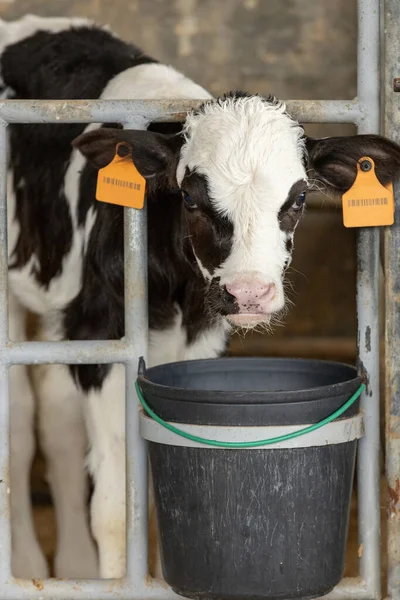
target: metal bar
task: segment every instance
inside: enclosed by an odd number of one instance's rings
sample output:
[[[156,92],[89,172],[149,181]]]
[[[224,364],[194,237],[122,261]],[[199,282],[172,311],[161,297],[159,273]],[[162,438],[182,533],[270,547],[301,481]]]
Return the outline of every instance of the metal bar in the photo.
[[[71,364],[88,364],[125,363],[132,355],[134,348],[132,344],[126,340],[116,340],[92,341],[86,340],[84,341],[50,342],[9,342],[7,346],[0,350],[0,364],[55,364],[63,362]],[[299,355],[306,349],[307,355],[334,354],[339,358],[345,357],[351,361],[355,360],[356,354],[356,344],[352,338],[336,337],[320,338],[288,338],[283,343],[279,340],[274,342],[255,338],[252,342],[253,355],[268,355],[273,345],[274,352],[282,356]],[[234,338],[232,347],[236,355],[246,355],[247,350]]]
[[[360,575],[371,598],[380,598],[381,577],[380,550],[379,426],[379,248],[379,239],[380,233],[378,228],[365,228],[358,231],[357,248],[357,262],[358,266],[357,283],[358,346],[359,368],[366,378],[367,388],[361,399],[361,408],[364,414],[365,424],[365,437],[360,440],[358,456],[358,508],[360,556]],[[379,0],[358,0],[358,98],[367,108],[363,119],[358,124],[358,133],[379,133],[380,102],[379,53],[380,39]]]
[[[78,364],[90,364],[123,363],[127,362],[132,355],[134,348],[132,344],[126,341],[118,340],[115,341],[107,340],[105,341],[77,341],[55,342],[9,342],[7,346],[0,348],[0,364],[55,364],[59,363]]]
[[[365,128],[369,130],[372,126],[377,133],[379,129],[380,97],[380,65],[379,61],[380,53],[380,0],[358,0],[358,32],[357,55],[357,93],[360,104],[366,107],[365,112]]]
[[[399,358],[400,320],[400,272],[399,267],[400,245],[400,184],[395,185],[396,204],[395,224],[385,232],[385,248],[384,255],[385,263],[386,327],[385,336],[386,384],[386,473],[389,497],[389,506],[387,528],[388,584],[388,596],[394,600],[400,600],[400,381]],[[400,140],[399,133],[394,134],[395,130],[392,124],[392,133],[399,144]],[[386,122],[389,128],[393,112]]]
[[[139,404],[135,388],[139,356],[147,358],[148,336],[147,251],[147,206],[143,210],[125,209],[124,214],[125,290],[125,337],[133,348],[125,367],[126,383],[126,457],[127,489],[127,577],[139,594],[142,589],[142,598],[147,596],[145,587],[148,571],[148,478],[146,441],[139,435],[138,410]],[[142,115],[138,121],[135,114],[135,119],[126,124],[126,127],[134,129],[145,128],[147,123]]]
[[[204,101],[186,100],[73,100],[68,101],[60,100],[2,100],[0,104],[0,118],[9,123],[72,123],[109,122],[132,123],[135,116],[134,125],[137,129],[138,120],[149,121],[169,120],[174,121],[184,120],[187,112],[193,108],[198,108]],[[369,100],[366,94],[361,104],[356,100],[339,100],[335,101],[325,100],[290,100],[286,102],[289,113],[295,118],[301,118],[301,122],[338,123],[349,123],[362,124],[368,117]],[[367,2],[375,4],[375,0],[363,0],[363,3]],[[362,82],[366,81],[364,72]]]
[[[1,600],[65,600],[66,598],[76,600],[86,600],[91,597],[97,600],[115,600],[116,596],[120,600],[179,600],[180,596],[176,595],[170,588],[158,583],[149,583],[139,591],[131,582],[124,580],[58,580],[53,579],[47,580],[11,580],[1,590]],[[372,600],[359,578],[345,579],[330,593],[322,598],[325,600]]]
[[[11,529],[10,506],[10,474],[9,464],[10,448],[9,433],[10,411],[8,387],[8,367],[0,364],[0,533],[0,583],[6,580],[11,570]],[[6,128],[3,124],[0,128],[0,348],[7,344],[8,334],[8,287],[7,282],[8,274],[7,245],[7,205],[6,200],[7,178],[6,133]]]
[[[10,454],[9,425],[10,417],[10,413],[8,385],[9,376],[7,367],[1,364],[0,369],[0,533],[0,589],[4,589],[4,583],[9,577],[11,570],[11,526],[10,503],[10,468],[9,464]]]
[[[388,597],[394,600],[400,600],[400,365],[399,350],[400,328],[400,185],[398,181],[394,186],[396,204],[394,225],[386,229],[384,233],[385,301],[386,326],[385,331],[386,386],[386,473],[389,496],[389,505],[387,529],[388,577]],[[384,83],[383,91],[385,103],[383,126],[384,134],[400,144],[400,94],[393,90],[393,80],[399,77],[400,66],[399,62],[400,48],[400,5],[398,0],[386,0],[384,7],[385,30]]]
[[[364,413],[365,437],[359,441],[358,464],[358,506],[360,561],[360,574],[374,598],[380,598],[380,495],[379,480],[380,476],[379,453],[379,324],[379,287],[378,283],[379,267],[379,236],[376,231],[361,230],[358,235],[358,267],[357,290],[358,334],[358,347],[359,367],[366,379],[367,389],[361,399],[361,409]]]
[[[7,191],[7,147],[6,126],[0,123],[0,346],[5,345],[8,340],[8,313],[7,309],[8,301],[8,262],[7,239],[7,201],[6,197]]]

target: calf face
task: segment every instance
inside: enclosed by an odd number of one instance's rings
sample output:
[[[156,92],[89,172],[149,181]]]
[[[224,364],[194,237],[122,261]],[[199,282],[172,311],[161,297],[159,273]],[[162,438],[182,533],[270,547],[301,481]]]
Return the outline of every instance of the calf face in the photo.
[[[285,302],[283,283],[285,271],[291,260],[294,231],[304,210],[306,194],[311,182],[319,181],[341,193],[350,187],[356,175],[358,159],[367,154],[375,160],[377,172],[383,183],[391,179],[400,167],[400,149],[393,143],[377,136],[357,136],[346,138],[307,139],[301,126],[288,115],[282,102],[257,96],[231,94],[221,99],[208,101],[199,110],[189,114],[184,125],[183,135],[168,136],[144,131],[101,129],[81,135],[73,144],[98,167],[103,167],[114,158],[116,143],[123,141],[129,145],[132,159],[142,175],[157,185],[155,175],[167,176],[171,187],[180,187],[185,226],[181,234],[188,237],[198,266],[208,284],[206,303],[213,314],[225,316],[232,323],[245,327],[268,323],[272,316],[283,309]]]
[[[284,271],[290,260],[294,230],[303,211],[307,184],[305,157],[305,142],[302,128],[287,115],[283,104],[275,100],[266,100],[256,96],[231,96],[219,101],[205,104],[200,111],[188,116],[185,125],[185,138],[177,168],[177,181],[182,191],[194,253],[204,277],[211,281],[211,291],[218,285],[220,307],[234,323],[247,326],[269,320],[270,316],[284,307],[284,294],[282,282]]]

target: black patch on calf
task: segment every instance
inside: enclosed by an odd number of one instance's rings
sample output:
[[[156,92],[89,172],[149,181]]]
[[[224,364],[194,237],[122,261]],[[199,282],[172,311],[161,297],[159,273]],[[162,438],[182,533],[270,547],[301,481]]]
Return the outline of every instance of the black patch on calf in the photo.
[[[41,286],[48,287],[52,279],[62,272],[62,259],[71,250],[73,231],[72,222],[68,205],[63,189],[63,181],[70,154],[67,131],[63,126],[51,148],[42,142],[41,131],[48,126],[25,125],[10,126],[10,166],[13,171],[13,179],[15,199],[15,212],[13,216],[18,222],[20,230],[11,258],[9,269],[20,268],[27,264],[34,253],[36,260],[31,272]]]
[[[124,336],[124,296],[123,275],[124,271],[123,258],[123,208],[110,204],[98,203],[97,212],[97,218],[92,229],[85,258],[83,262],[82,288],[74,300],[65,308],[64,326],[66,339],[73,340],[100,340],[119,339]],[[71,365],[70,369],[83,391],[88,391],[92,388],[100,389],[105,377],[109,371],[111,365]],[[87,180],[85,191],[94,198],[96,177],[94,173],[91,183]]]
[[[216,312],[225,316],[238,313],[239,312],[239,306],[237,303],[236,298],[220,285],[220,278],[213,278],[210,284],[209,292],[206,298],[206,306],[211,315]]]
[[[84,262],[82,289],[79,294],[65,310],[64,325],[67,339],[120,339],[125,334],[124,319],[124,262],[123,239],[123,209],[116,205],[97,203],[94,199],[97,171],[87,164],[81,186],[81,199],[90,198],[95,205],[97,217],[91,233]],[[161,188],[156,195],[148,194],[148,216],[149,312],[149,328],[162,330],[172,326],[181,297],[185,301],[185,289],[186,281],[193,277],[192,268],[185,256],[181,236],[181,198],[179,193]],[[109,369],[108,365],[71,365],[71,370],[80,386],[86,391],[92,388],[100,388]]]
[[[287,238],[285,242],[286,251],[287,251],[290,255],[293,249],[293,242],[291,238]]]
[[[16,200],[15,217],[18,221],[21,229],[11,260],[10,268],[20,268],[26,264],[34,252],[39,263],[33,272],[39,284],[47,287],[52,279],[62,272],[62,259],[70,251],[72,242],[72,222],[68,204],[63,191],[64,179],[71,155],[71,142],[86,128],[84,124],[59,125],[55,124],[18,125],[9,125],[11,148],[9,163],[14,173],[14,189]],[[84,27],[53,33],[40,31],[20,42],[8,46],[0,58],[0,71],[5,84],[13,89],[17,99],[75,99],[98,98],[106,85],[114,76],[128,68],[155,61],[143,54],[141,50],[118,39],[105,31],[91,27]],[[83,222],[89,207],[95,198],[80,194],[79,223]]]
[[[205,176],[195,172],[191,172],[187,169],[183,180],[181,184],[181,188],[189,193],[195,202],[198,208],[193,210],[186,210],[185,213],[190,239],[195,253],[202,265],[212,275],[217,267],[219,267],[227,258],[231,252],[233,233],[233,225],[228,218],[217,213],[211,201],[206,178]]]
[[[294,206],[296,201],[301,194],[307,190],[307,183],[303,180],[298,180],[290,189],[287,199],[282,206],[278,214],[278,219],[281,230],[288,234],[292,233],[303,212],[304,206],[298,208]]]
[[[83,156],[98,169],[103,168],[111,163],[115,156],[117,144],[124,143],[126,151],[125,156],[134,163],[141,175],[147,179],[153,179],[154,177],[165,176],[169,178],[172,186],[177,187],[176,170],[183,141],[183,135],[160,135],[159,133],[142,130],[134,130],[118,128],[100,127],[84,133],[76,138],[72,144],[74,148],[78,149]]]
[[[186,329],[188,343],[192,343],[202,331],[211,327],[216,321],[215,313],[211,315],[205,304],[205,297],[208,293],[208,286],[200,272],[192,251],[182,207],[182,199],[180,189],[170,189],[167,179],[159,178],[155,187],[155,178],[149,180],[147,191],[148,214],[149,324],[152,330],[163,330],[173,326],[178,307],[182,312],[182,324]],[[97,217],[91,233],[84,263],[83,284],[79,294],[66,309],[64,324],[67,339],[120,339],[124,334],[123,224],[123,211],[121,207],[95,202],[95,191],[97,171],[88,163],[81,176],[79,210],[79,222],[83,225],[90,207],[96,211]],[[71,372],[84,391],[100,388],[109,370],[108,365],[71,365]],[[157,123],[151,126],[152,130],[161,133],[179,133],[182,125]]]
[[[127,69],[141,64],[158,62],[143,53],[140,49],[117,38],[106,31],[90,26],[66,30],[55,33],[40,31],[22,41],[7,47],[1,57],[1,71],[4,82],[14,90],[19,98],[62,99],[97,99],[107,83],[118,74]]]
[[[187,343],[193,343],[201,332],[206,330],[216,323],[222,313],[217,313],[218,308],[212,300],[215,296],[208,283],[201,276],[201,280],[197,275],[192,275],[187,281],[184,290],[184,295],[180,304],[182,311],[182,324],[185,328],[187,333]]]
[[[309,168],[313,172],[312,177],[323,183],[332,189],[342,193],[348,190],[353,183],[357,173],[357,161],[364,156],[368,156],[374,160],[376,173],[378,178],[382,185],[386,185],[398,177],[400,170],[400,147],[392,141],[377,135],[357,135],[353,136],[318,139],[307,138],[306,145],[309,157]]]

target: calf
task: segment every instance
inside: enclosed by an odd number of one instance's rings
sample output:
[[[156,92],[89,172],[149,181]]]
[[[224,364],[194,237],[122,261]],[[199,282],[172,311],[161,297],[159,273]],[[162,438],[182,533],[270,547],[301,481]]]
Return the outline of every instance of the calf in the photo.
[[[400,148],[379,136],[356,136],[348,138],[307,139],[301,126],[287,114],[284,103],[274,98],[235,92],[214,100],[204,89],[169,66],[163,65],[111,33],[84,20],[29,17],[11,23],[0,22],[0,67],[4,96],[25,99],[153,99],[204,99],[202,107],[190,113],[182,125],[152,124],[147,131],[124,130],[116,124],[90,125],[10,125],[8,134],[9,298],[10,338],[23,340],[25,311],[37,313],[41,323],[41,340],[116,340],[124,336],[123,208],[110,204],[95,203],[96,171],[113,160],[117,143],[124,141],[139,172],[147,179],[150,328],[149,364],[220,356],[224,352],[231,329],[269,324],[285,305],[283,279],[291,258],[294,231],[304,210],[306,192],[316,180],[338,193],[347,190],[355,179],[357,160],[365,154],[374,158],[381,183],[388,183],[400,170]],[[50,365],[36,368],[33,380],[38,403],[40,441],[48,463],[49,477],[57,515],[58,543],[55,566],[57,576],[120,578],[125,572],[125,385],[122,365]],[[47,566],[34,535],[29,499],[29,472],[34,448],[33,427],[34,399],[24,366],[11,369],[11,498],[13,529],[13,574],[24,577],[47,577]],[[86,515],[86,479],[84,467],[88,436],[87,466],[95,481],[91,505],[91,528],[99,553],[93,544]]]

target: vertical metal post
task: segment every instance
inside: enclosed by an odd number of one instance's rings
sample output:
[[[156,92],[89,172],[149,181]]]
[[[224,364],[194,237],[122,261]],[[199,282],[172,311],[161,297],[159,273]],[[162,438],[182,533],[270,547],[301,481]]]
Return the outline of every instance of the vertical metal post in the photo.
[[[7,308],[8,304],[7,265],[7,215],[6,192],[7,187],[6,124],[1,121],[0,126],[0,352],[2,360],[0,362],[0,533],[0,585],[8,579],[11,571],[10,557],[11,551],[10,504],[10,485],[9,462],[10,443],[9,436],[10,411],[8,387],[8,367],[5,360],[5,352],[8,339],[8,313]]]
[[[385,340],[386,376],[386,470],[389,498],[388,525],[388,596],[394,600],[400,600],[400,350],[399,346],[400,336],[400,184],[396,183],[395,188],[396,208],[394,225],[385,231],[385,289],[386,317]],[[385,55],[384,86],[385,109],[384,114],[384,134],[400,144],[400,93],[394,92],[394,79],[400,77],[400,3],[396,0],[385,0]]]
[[[358,347],[359,366],[361,371],[366,376],[367,389],[360,401],[365,421],[365,436],[359,443],[358,466],[359,531],[360,557],[360,573],[371,598],[379,598],[381,585],[380,546],[379,441],[379,244],[380,231],[376,228],[366,228],[358,232],[357,249],[358,274],[357,279]],[[363,108],[364,118],[359,124],[359,133],[379,133],[379,96],[380,92],[379,63],[380,32],[379,25],[379,0],[358,0],[358,99]]]
[[[125,293],[125,336],[132,349],[130,358],[125,366],[126,390],[126,442],[127,492],[127,577],[134,585],[137,592],[144,585],[148,571],[148,526],[147,503],[148,489],[147,456],[146,444],[139,434],[138,417],[138,401],[135,388],[139,356],[147,358],[148,336],[147,264],[147,206],[142,210],[124,208]],[[135,129],[142,129],[146,127],[146,123],[142,118],[126,124],[126,128]]]

